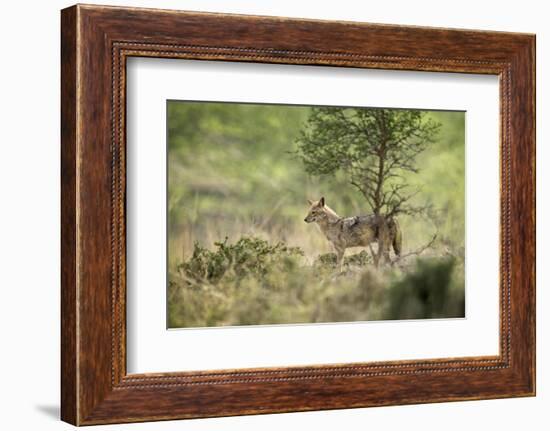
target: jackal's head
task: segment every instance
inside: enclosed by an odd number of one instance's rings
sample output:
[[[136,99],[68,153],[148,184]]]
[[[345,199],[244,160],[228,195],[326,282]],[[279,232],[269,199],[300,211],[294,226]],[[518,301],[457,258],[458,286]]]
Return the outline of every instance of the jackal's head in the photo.
[[[325,200],[322,196],[319,201],[307,200],[310,205],[309,213],[307,215],[304,220],[307,223],[316,222],[321,221],[327,218],[325,206]]]

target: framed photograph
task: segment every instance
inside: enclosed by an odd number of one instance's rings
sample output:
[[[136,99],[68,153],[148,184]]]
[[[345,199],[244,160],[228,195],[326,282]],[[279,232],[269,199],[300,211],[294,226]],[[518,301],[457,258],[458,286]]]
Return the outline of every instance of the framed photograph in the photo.
[[[62,347],[61,416],[68,423],[82,425],[528,396],[535,395],[535,35],[96,6],[78,5],[62,10],[61,44],[62,54]]]

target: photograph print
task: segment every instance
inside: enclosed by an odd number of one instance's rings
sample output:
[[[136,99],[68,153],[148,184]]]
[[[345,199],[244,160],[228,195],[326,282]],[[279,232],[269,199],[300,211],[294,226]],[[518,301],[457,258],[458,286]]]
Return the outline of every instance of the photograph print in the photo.
[[[168,277],[167,290],[167,328],[185,328],[446,318],[465,318],[465,112],[367,107],[304,106],[168,100],[167,105],[167,220]]]

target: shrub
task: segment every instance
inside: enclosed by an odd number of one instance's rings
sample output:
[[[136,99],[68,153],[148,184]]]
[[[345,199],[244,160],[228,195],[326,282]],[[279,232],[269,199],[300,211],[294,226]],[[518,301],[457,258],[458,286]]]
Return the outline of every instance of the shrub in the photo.
[[[227,244],[227,238],[222,242],[215,242],[216,250],[211,251],[195,243],[192,258],[178,266],[178,271],[182,272],[185,277],[196,282],[206,281],[215,284],[228,275],[240,278],[250,275],[261,277],[266,275],[268,271],[279,270],[288,270],[297,264],[297,258],[303,255],[303,251],[296,247],[289,247],[280,242],[275,245],[271,245],[263,239],[252,237],[243,237],[234,244]]]
[[[426,259],[417,259],[416,270],[406,274],[403,278],[393,283],[389,290],[388,295],[386,319],[415,319],[464,317],[465,306],[463,285],[463,271],[459,271],[462,277],[455,273],[456,259],[452,258]],[[457,283],[455,279],[459,279],[462,283]]]

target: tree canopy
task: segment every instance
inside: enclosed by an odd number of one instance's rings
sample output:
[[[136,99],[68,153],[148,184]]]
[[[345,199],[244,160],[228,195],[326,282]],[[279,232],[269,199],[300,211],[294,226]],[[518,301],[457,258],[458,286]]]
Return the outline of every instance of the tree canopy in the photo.
[[[418,187],[413,187],[405,180],[404,173],[408,172],[417,173],[416,157],[435,141],[440,125],[432,119],[426,116],[424,111],[414,110],[321,107],[312,109],[309,117],[297,141],[298,153],[308,173],[317,176],[332,175],[339,171],[343,171],[352,185],[361,192],[374,214],[389,217],[402,213],[412,214],[424,211],[426,207],[414,206],[409,202],[419,191]]]

